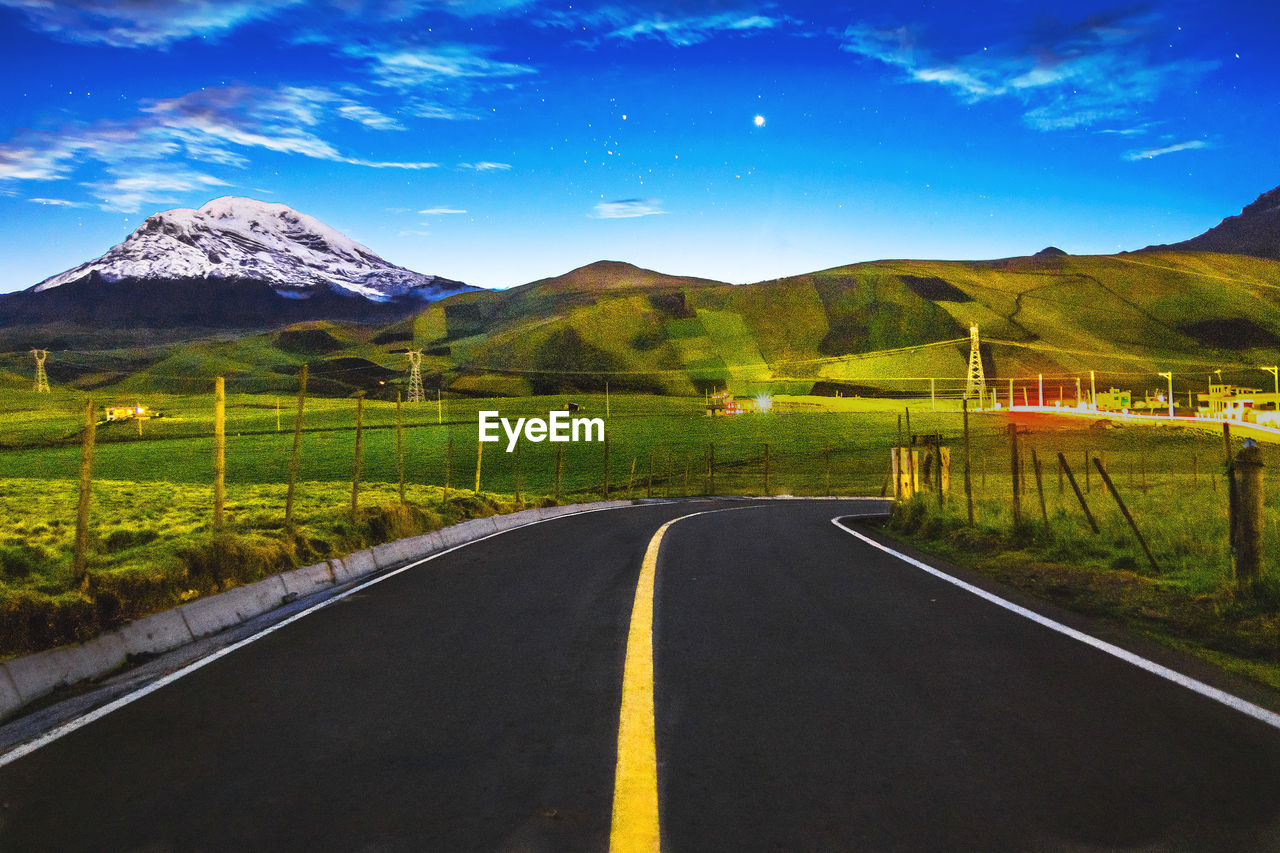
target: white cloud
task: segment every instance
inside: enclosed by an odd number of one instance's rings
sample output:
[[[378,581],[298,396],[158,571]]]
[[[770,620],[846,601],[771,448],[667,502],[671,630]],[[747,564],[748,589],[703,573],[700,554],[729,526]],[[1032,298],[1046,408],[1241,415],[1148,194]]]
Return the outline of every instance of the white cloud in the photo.
[[[197,36],[217,36],[249,21],[267,18],[304,0],[124,0],[0,0],[0,6],[21,10],[36,29],[53,34],[65,40],[129,48],[166,47],[174,42]]]
[[[594,207],[593,218],[602,219],[616,219],[635,218],[654,215],[661,215],[666,213],[661,207],[661,199],[624,199],[614,201],[597,203]]]
[[[417,211],[421,215],[449,215],[466,214],[468,211],[464,209],[459,209],[444,207],[434,207]]]
[[[1205,149],[1210,146],[1205,140],[1190,140],[1161,147],[1130,151],[1124,155],[1124,160],[1133,161],[1153,158],[1182,151]]]
[[[609,32],[606,37],[632,40],[642,37],[662,39],[675,46],[685,47],[705,42],[717,34],[725,32],[747,32],[777,28],[781,20],[758,14],[722,13],[713,15],[682,17],[656,17],[638,20]]]
[[[57,198],[49,198],[33,197],[28,199],[30,202],[46,206],[54,206],[76,208],[90,207],[93,205],[83,202],[77,202],[69,200]]]
[[[478,172],[501,171],[508,171],[512,168],[510,164],[500,162],[484,161],[473,163],[460,163],[458,166],[459,169],[473,170]]]
[[[446,81],[468,80],[473,81],[516,77],[536,73],[532,67],[488,58],[491,49],[470,45],[452,44],[427,47],[382,45],[348,44],[341,49],[346,55],[367,61],[374,83],[403,92],[439,86]]]
[[[1004,97],[1018,98],[1025,104],[1024,121],[1032,128],[1045,131],[1092,128],[1107,122],[1122,122],[1131,129],[1144,104],[1155,100],[1162,92],[1208,73],[1217,63],[1166,60],[1156,57],[1153,46],[1160,19],[1153,15],[1122,14],[1110,17],[1096,16],[1077,26],[1061,26],[1041,32],[1027,43],[995,45],[961,55],[945,56],[938,47],[921,44],[920,36],[909,27],[877,28],[859,22],[845,29],[842,50],[898,68],[909,81],[942,85],[966,103]]]
[[[184,160],[203,168],[214,165],[238,168],[249,166],[248,152],[257,149],[377,169],[424,170],[438,167],[437,163],[376,160],[351,156],[318,134],[326,123],[351,120],[371,129],[398,129],[393,119],[346,96],[322,88],[225,86],[203,89],[175,98],[143,101],[140,114],[126,121],[103,121],[88,125],[72,125],[57,131],[27,132],[0,145],[0,181],[52,180],[68,178],[87,161],[99,162],[116,178],[85,184],[113,209],[131,209],[163,192],[170,193],[223,181],[181,165]],[[127,177],[136,173],[153,179],[134,186]]]
[[[186,168],[158,165],[147,171],[130,169],[127,174],[113,168],[109,170],[110,178],[84,184],[87,188],[102,200],[101,209],[132,213],[139,211],[143,206],[158,203],[167,203],[192,191],[229,186],[227,182],[215,177]]]

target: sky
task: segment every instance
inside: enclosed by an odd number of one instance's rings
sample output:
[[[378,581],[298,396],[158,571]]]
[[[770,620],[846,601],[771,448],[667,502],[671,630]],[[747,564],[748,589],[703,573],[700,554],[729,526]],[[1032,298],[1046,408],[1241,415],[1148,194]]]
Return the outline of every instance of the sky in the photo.
[[[1280,183],[1280,9],[1273,1],[1116,3],[989,0],[958,2],[797,3],[717,0],[0,0],[0,293],[20,289],[102,254],[156,212],[232,194],[287,204],[351,236],[395,264],[485,287],[507,287],[563,273],[596,260],[620,260],[668,273],[749,282],[881,258],[981,259],[1030,254],[1051,244],[1078,254],[1106,253],[1191,238]]]

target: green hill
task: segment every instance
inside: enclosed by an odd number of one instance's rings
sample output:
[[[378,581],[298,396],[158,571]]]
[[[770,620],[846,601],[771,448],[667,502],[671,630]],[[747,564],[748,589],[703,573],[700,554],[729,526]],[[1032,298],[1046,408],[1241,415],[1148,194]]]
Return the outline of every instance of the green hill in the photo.
[[[343,396],[360,390],[386,398],[404,388],[408,349],[422,349],[424,385],[454,394],[493,396],[612,389],[689,395],[724,386],[736,393],[806,393],[818,382],[822,390],[864,394],[927,391],[930,376],[952,393],[963,383],[969,355],[969,324],[979,324],[986,377],[996,383],[1042,375],[1061,385],[1094,369],[1100,385],[1110,382],[1138,389],[1157,386],[1160,370],[1201,377],[1221,368],[1227,381],[1262,384],[1249,370],[1280,361],[1280,262],[1235,255],[1152,251],[1108,256],[1041,255],[981,262],[891,260],[857,264],[786,278],[739,285],[662,274],[618,262],[602,262],[505,291],[471,291],[430,305],[413,317],[382,328],[333,323],[307,323],[270,333],[111,349],[53,351],[49,363],[51,379],[72,386],[185,392],[222,374],[240,391],[291,392],[302,363],[309,363],[315,393]],[[25,352],[0,357],[0,371],[23,378],[33,369]]]
[[[980,325],[986,376],[995,382],[1044,374],[1059,381],[1095,369],[1101,380],[1155,383],[1161,370],[1203,372],[1275,363],[1280,347],[1280,263],[1239,256],[1169,252],[1099,256],[1046,255],[986,262],[878,261],[741,286],[666,276],[616,263],[593,264],[565,275],[501,292],[471,293],[434,305],[413,321],[414,346],[423,347],[454,390],[471,393],[522,393],[603,387],[685,393],[724,385],[741,394],[763,387],[784,391],[818,382],[864,390],[908,390],[931,376],[962,382],[967,369],[969,325]]]

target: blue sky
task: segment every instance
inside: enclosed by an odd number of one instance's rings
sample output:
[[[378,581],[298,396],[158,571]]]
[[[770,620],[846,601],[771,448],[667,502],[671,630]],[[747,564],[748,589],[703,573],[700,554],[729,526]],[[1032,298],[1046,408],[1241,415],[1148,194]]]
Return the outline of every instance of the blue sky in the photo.
[[[157,211],[235,194],[288,204],[345,232],[395,263],[491,288],[520,284],[601,259],[623,260],[665,272],[747,282],[879,258],[989,258],[1031,253],[1051,244],[1075,253],[1102,253],[1191,237],[1280,183],[1279,13],[1273,2],[1116,4],[1081,2],[770,3],[753,0],[218,0],[0,0],[0,223],[0,292],[22,288],[100,254]]]

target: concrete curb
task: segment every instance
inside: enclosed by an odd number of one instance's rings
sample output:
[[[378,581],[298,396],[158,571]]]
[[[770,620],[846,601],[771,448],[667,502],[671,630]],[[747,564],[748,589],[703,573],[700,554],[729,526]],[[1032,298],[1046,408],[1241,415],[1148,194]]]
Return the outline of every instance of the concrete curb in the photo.
[[[106,675],[127,663],[130,656],[156,655],[253,619],[290,601],[363,578],[378,572],[507,530],[579,512],[631,505],[631,501],[611,501],[526,510],[508,515],[475,519],[430,533],[388,543],[339,558],[282,573],[125,624],[83,644],[62,647],[0,662],[0,722],[13,716],[20,708],[65,686]]]

